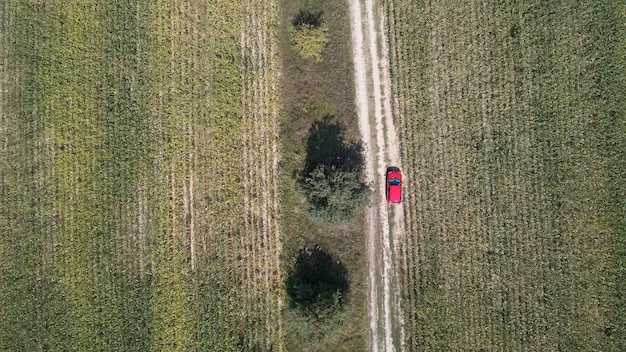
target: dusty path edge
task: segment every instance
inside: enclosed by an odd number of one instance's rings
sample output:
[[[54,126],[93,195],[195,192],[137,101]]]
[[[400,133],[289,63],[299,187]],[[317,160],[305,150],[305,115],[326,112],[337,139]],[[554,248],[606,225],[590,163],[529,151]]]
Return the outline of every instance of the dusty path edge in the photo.
[[[401,167],[399,144],[394,125],[391,106],[391,86],[384,19],[380,5],[371,0],[349,0],[355,77],[355,96],[360,130],[363,140],[366,163],[366,179],[375,185],[376,189],[371,206],[366,209],[366,236],[368,267],[368,283],[367,305],[369,324],[369,345],[371,351],[393,351],[397,349],[404,350],[403,316],[396,274],[397,253],[396,242],[391,238],[398,238],[404,234],[403,211],[402,207],[396,207],[390,213],[384,200],[385,196],[383,177],[387,166],[393,165]],[[393,215],[395,225],[391,229],[389,221],[389,213]]]

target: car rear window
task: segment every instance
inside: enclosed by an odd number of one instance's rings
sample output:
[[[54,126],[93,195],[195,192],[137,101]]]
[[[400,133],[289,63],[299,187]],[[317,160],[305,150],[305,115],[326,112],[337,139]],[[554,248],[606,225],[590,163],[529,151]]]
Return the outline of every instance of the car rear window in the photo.
[[[389,184],[392,185],[400,185],[401,183],[401,181],[400,180],[396,178],[392,178],[391,180],[390,178]]]

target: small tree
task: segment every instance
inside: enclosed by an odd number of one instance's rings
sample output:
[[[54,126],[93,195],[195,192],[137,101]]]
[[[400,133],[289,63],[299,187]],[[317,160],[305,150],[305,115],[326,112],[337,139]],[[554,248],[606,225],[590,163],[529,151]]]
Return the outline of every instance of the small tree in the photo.
[[[336,223],[349,220],[363,207],[367,204],[371,191],[369,186],[360,180],[357,172],[338,169],[334,166],[328,167],[320,163],[305,179],[303,188],[309,203],[309,210],[315,219],[332,223]]]
[[[286,284],[287,293],[291,299],[290,304],[295,308],[300,308],[303,313],[312,315],[316,320],[323,320],[331,316],[343,306],[345,299],[344,295],[348,289],[347,271],[341,262],[333,260],[332,256],[317,245],[313,247],[304,247],[301,251],[296,263],[295,270],[287,279]]]
[[[322,60],[321,54],[322,50],[329,39],[328,36],[328,27],[321,25],[317,26],[309,23],[302,23],[295,27],[292,39],[292,44],[298,55],[305,59],[309,58],[313,58],[315,62],[321,62]]]

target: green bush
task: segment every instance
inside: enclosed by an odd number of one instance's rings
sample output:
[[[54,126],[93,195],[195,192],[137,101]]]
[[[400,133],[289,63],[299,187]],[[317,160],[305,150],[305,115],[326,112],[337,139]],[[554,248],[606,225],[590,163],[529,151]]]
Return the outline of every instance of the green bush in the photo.
[[[300,308],[302,312],[319,320],[325,319],[341,308],[344,302],[344,294],[348,289],[347,271],[341,262],[333,260],[332,256],[317,245],[313,247],[304,247],[301,251],[296,263],[295,272],[287,278],[287,293],[291,300],[292,308]]]
[[[328,28],[325,26],[321,26],[317,27],[307,23],[304,23],[295,28],[292,40],[292,45],[299,56],[305,59],[313,58],[315,62],[322,62],[321,52],[328,40]]]
[[[352,171],[345,171],[334,166],[327,167],[325,164],[320,164],[305,178],[303,188],[309,203],[309,212],[315,220],[331,223],[337,223],[349,220],[364,206],[367,204],[371,191],[369,186],[360,180],[358,172]]]

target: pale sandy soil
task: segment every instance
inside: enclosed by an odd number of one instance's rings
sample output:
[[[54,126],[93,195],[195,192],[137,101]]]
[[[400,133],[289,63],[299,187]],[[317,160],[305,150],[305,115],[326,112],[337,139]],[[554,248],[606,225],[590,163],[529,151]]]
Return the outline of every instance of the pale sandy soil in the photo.
[[[357,108],[360,129],[365,147],[367,179],[375,185],[375,193],[371,205],[367,210],[366,230],[368,259],[368,308],[370,336],[370,350],[374,352],[403,350],[404,337],[401,306],[396,270],[396,239],[404,234],[403,210],[401,206],[388,206],[385,201],[384,177],[387,167],[396,166],[401,168],[400,147],[393,123],[387,41],[385,37],[383,18],[379,4],[371,0],[350,0],[350,5]]]

